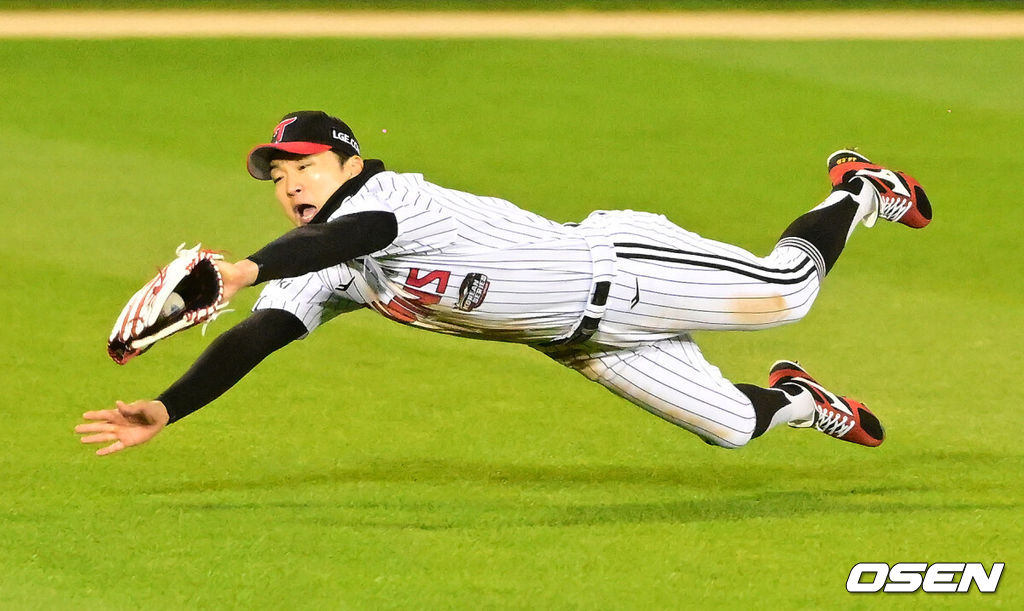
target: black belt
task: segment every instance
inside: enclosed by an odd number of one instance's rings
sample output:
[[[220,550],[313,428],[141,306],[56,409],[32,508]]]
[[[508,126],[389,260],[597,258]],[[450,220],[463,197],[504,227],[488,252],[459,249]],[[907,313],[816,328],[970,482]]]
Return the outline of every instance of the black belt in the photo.
[[[584,315],[581,321],[571,335],[565,338],[548,342],[541,344],[543,346],[554,346],[574,344],[586,341],[595,334],[601,321],[602,317]],[[610,281],[600,281],[595,283],[595,287],[590,302],[592,305],[605,307],[610,290]]]

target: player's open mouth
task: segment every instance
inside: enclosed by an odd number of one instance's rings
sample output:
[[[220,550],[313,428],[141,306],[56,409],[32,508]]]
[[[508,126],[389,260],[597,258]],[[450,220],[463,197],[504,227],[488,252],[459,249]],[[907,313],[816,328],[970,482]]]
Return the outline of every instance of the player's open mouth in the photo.
[[[294,207],[296,214],[303,223],[309,223],[315,216],[319,209],[315,206],[310,204],[300,204]]]

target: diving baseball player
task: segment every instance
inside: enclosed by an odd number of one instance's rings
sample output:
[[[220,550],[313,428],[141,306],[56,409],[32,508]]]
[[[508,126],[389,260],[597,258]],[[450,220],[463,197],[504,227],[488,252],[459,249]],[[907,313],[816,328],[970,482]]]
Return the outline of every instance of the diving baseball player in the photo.
[[[835,438],[867,446],[881,445],[885,434],[878,418],[858,401],[830,392],[793,361],[779,361],[770,368],[767,387],[732,383],[705,359],[689,334],[695,330],[759,330],[797,321],[806,315],[858,222],[871,227],[879,217],[920,229],[931,221],[930,202],[916,179],[872,163],[856,152],[841,150],[826,162],[833,190],[821,203],[789,224],[770,254],[760,258],[739,247],[709,240],[676,226],[661,215],[629,211],[597,211],[578,223],[558,224],[505,201],[452,190],[428,182],[421,174],[389,172],[381,161],[361,158],[357,139],[345,123],[318,110],[287,114],[275,128],[271,143],[256,146],[247,157],[251,176],[273,182],[278,203],[297,227],[238,263],[217,260],[226,299],[247,286],[264,285],[252,315],[217,338],[181,378],[156,398],[83,414],[91,422],[75,427],[85,443],[106,444],[96,454],[110,454],[147,441],[165,427],[215,400],[271,353],[343,313],[365,307],[402,324],[464,337],[522,343],[541,351],[634,404],[723,448],[738,448],[780,424],[816,429]]]

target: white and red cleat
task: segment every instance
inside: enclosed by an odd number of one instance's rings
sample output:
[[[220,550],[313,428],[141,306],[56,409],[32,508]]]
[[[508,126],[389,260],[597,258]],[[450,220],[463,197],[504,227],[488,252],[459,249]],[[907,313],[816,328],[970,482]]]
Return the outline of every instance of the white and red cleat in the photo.
[[[769,387],[786,391],[786,386],[790,385],[809,392],[815,404],[813,419],[805,423],[790,423],[797,428],[813,427],[822,432],[835,438],[870,447],[879,446],[885,439],[884,429],[877,417],[860,402],[850,398],[836,395],[825,389],[795,362],[782,360],[773,364],[769,374]]]
[[[862,155],[851,150],[839,150],[829,156],[827,162],[828,173],[833,187],[858,179],[862,179],[872,185],[878,196],[878,216],[890,221],[902,223],[913,228],[921,228],[929,224],[932,218],[932,211],[929,199],[918,181],[904,172],[891,170],[873,163]]]

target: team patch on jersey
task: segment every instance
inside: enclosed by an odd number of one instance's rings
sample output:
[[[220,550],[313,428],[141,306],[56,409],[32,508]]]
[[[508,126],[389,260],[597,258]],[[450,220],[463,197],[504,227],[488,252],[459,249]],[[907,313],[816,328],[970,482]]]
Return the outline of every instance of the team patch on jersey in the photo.
[[[468,274],[460,287],[458,301],[456,305],[457,309],[464,311],[470,311],[480,306],[483,302],[485,298],[490,284],[486,275],[474,272]]]

